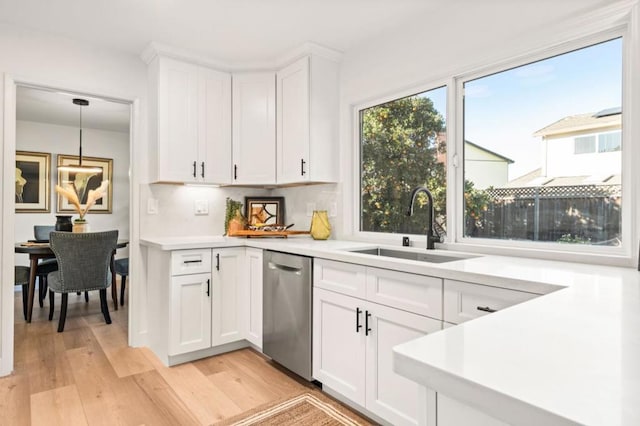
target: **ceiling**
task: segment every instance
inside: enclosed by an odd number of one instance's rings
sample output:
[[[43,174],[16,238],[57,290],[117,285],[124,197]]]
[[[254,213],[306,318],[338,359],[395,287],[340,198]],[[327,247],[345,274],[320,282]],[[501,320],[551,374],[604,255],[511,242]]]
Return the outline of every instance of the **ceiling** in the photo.
[[[459,16],[476,17],[481,29],[487,15],[506,25],[515,16],[522,16],[522,22],[514,23],[520,31],[531,31],[536,25],[569,16],[579,11],[610,3],[611,0],[445,0],[89,0],[0,0],[0,22],[54,35],[83,41],[92,45],[138,56],[151,41],[203,55],[219,62],[237,65],[273,60],[310,41],[345,53],[396,29],[413,25],[429,25],[435,21],[442,22]],[[23,89],[19,92],[18,119],[77,125],[78,115],[69,95]],[[95,100],[85,112],[86,126],[122,131],[128,130],[129,106]]]
[[[79,97],[89,101],[89,105],[82,108],[82,127],[110,131],[129,133],[130,105],[123,103],[113,102],[101,99],[73,94],[26,87],[18,87],[16,111],[17,119],[52,124],[75,127],[79,127],[80,113],[80,107],[72,103],[73,98]]]

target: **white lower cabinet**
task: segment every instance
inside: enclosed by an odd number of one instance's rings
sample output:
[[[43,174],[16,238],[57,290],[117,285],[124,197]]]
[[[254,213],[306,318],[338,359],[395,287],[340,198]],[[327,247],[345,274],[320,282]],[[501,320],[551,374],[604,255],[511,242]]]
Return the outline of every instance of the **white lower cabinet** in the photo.
[[[212,312],[211,297],[211,274],[207,273],[176,276],[171,278],[171,292],[169,342],[169,355],[175,355],[207,348],[211,346],[211,316]]]
[[[441,321],[436,319],[337,292],[333,289],[342,288],[349,292],[349,286],[332,280],[328,283],[331,290],[325,289],[327,264],[334,270],[338,269],[336,263],[317,259],[314,266],[313,347],[313,377],[327,387],[366,409],[393,425],[417,425],[422,403],[419,396],[419,388],[417,384],[393,372],[393,346],[441,329]],[[407,282],[407,274],[360,266],[350,272],[363,276],[371,283],[382,277],[386,280]],[[418,278],[411,283],[419,286],[421,281],[427,290],[423,293],[431,303],[433,295],[441,298],[441,282],[438,290],[437,279],[430,277]],[[441,314],[440,304],[435,304],[432,311],[424,311],[430,314]],[[370,293],[371,297],[377,297],[377,293]],[[398,301],[402,307],[404,302]]]
[[[437,405],[435,420],[435,425],[433,421],[429,422],[427,426],[458,426],[463,425],[486,426],[507,426],[508,424],[489,415],[454,399],[438,393],[436,405]]]
[[[212,301],[212,335],[211,342],[213,346],[234,342],[244,339],[245,335],[248,292],[246,282],[243,278],[245,248],[227,248],[212,251],[212,282],[213,286]]]

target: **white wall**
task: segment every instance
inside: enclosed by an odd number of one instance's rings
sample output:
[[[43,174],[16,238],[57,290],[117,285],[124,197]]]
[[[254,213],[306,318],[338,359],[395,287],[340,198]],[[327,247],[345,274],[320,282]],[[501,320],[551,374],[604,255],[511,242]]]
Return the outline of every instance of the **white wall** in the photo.
[[[54,188],[57,183],[57,154],[78,155],[78,127],[73,127],[26,121],[18,121],[16,129],[16,150],[42,152],[51,154],[50,183],[50,213],[15,213],[15,241],[24,241],[34,238],[33,225],[55,225],[56,214],[73,214],[71,213],[56,213],[57,195]],[[90,211],[86,217],[89,222],[92,231],[119,229],[119,239],[129,239],[129,147],[129,133],[123,133],[83,128],[83,156],[109,158],[113,160],[113,175],[111,183],[113,197],[111,214],[97,214]],[[24,255],[16,255],[16,264],[28,265],[28,256]],[[117,255],[126,257],[126,250],[119,250]]]
[[[546,163],[547,167],[546,176],[552,177],[567,176],[586,176],[595,175],[602,176],[620,174],[622,164],[621,151],[597,153],[598,147],[598,139],[596,135],[596,152],[592,153],[575,154],[575,145],[574,140],[576,136],[585,136],[589,134],[584,133],[579,135],[573,135],[566,137],[554,138],[546,140]]]

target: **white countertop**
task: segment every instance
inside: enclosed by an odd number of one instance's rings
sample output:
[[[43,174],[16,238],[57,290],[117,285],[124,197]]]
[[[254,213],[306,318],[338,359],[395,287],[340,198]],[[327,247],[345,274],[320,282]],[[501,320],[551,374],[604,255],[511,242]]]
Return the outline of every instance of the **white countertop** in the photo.
[[[376,246],[370,243],[328,240],[314,241],[306,237],[283,239],[244,239],[220,237],[198,237],[194,238],[142,239],[141,244],[163,250],[215,247],[249,246],[409,272],[460,280],[542,294],[551,293],[487,316],[400,345],[395,348],[396,370],[411,379],[507,422],[517,424],[567,424],[640,425],[640,272],[632,269],[498,256],[484,256],[440,264],[434,264],[353,253],[346,250]],[[435,250],[446,255],[451,252]]]

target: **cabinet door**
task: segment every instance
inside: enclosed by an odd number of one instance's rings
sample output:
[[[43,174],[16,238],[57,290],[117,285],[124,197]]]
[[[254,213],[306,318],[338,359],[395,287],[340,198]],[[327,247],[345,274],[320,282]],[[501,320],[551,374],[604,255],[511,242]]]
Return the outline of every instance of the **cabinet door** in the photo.
[[[262,342],[263,316],[262,312],[263,302],[263,261],[262,250],[253,248],[246,248],[247,271],[248,275],[247,279],[249,288],[248,309],[247,340],[262,349]]]
[[[275,75],[271,73],[234,74],[233,81],[233,183],[240,184],[275,184],[276,156],[276,125],[275,110],[276,106],[275,93]]]
[[[197,122],[198,114],[198,66],[166,58],[160,58],[159,68],[158,107],[158,180],[173,182],[195,182],[197,175],[195,168],[197,167],[198,147]]]
[[[371,330],[367,332],[366,351],[367,376],[366,389],[366,408],[376,414],[395,425],[417,425],[421,407],[423,403],[420,399],[420,390],[418,384],[394,372],[393,367],[393,355],[392,348],[397,345],[441,329],[441,321],[376,304],[370,302],[366,307],[365,316],[369,318],[364,322]]]
[[[437,426],[456,426],[463,425],[486,426],[507,426],[508,424],[488,415],[487,414],[440,393],[437,393]]]
[[[313,165],[309,163],[310,120],[309,77],[309,58],[305,57],[278,72],[277,77],[278,94],[277,99],[277,115],[278,119],[277,134],[277,180],[278,184],[309,181],[310,169]]]
[[[213,346],[234,342],[244,338],[246,303],[248,297],[246,293],[243,276],[244,266],[244,248],[231,248],[229,249],[214,250],[212,258],[213,267],[212,280],[213,284],[212,341]]]
[[[172,277],[171,284],[171,294],[169,330],[169,355],[175,355],[208,348],[211,346],[211,274],[195,274]]]
[[[325,290],[315,287],[313,297],[313,378],[356,403],[365,406],[365,360],[364,301],[351,297]]]
[[[207,183],[226,184],[231,183],[231,78],[230,74],[200,67],[199,72],[198,146],[197,180]]]

